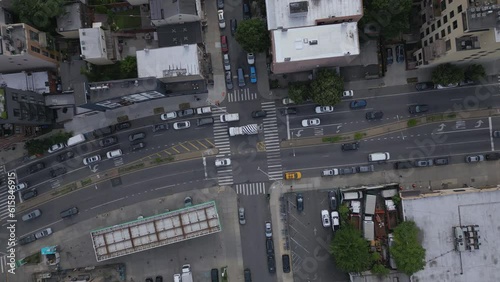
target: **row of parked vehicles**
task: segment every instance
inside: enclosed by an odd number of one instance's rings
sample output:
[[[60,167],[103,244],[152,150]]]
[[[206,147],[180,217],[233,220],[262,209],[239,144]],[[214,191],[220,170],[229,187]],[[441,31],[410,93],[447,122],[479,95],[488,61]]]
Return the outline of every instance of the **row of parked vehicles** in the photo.
[[[36,232],[32,234],[26,236],[19,239],[18,243],[21,245],[25,245],[30,243],[48,236],[52,234],[53,232],[52,228],[46,228]],[[22,216],[22,221],[27,222],[34,220],[42,215],[41,209],[36,209]],[[68,209],[61,212],[60,215],[62,219],[66,219],[71,217],[79,213],[78,207],[72,207]]]

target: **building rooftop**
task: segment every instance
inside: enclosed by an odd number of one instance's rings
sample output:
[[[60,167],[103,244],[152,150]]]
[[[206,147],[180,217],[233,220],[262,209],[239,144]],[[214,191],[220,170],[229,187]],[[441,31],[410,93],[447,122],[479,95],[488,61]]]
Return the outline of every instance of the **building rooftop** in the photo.
[[[97,261],[99,262],[175,243],[219,232],[222,230],[219,219],[215,203],[213,201],[194,206],[133,221],[98,230],[92,231],[91,236]]]
[[[465,282],[481,280],[486,281],[500,281],[500,273],[498,269],[498,262],[500,258],[500,246],[497,241],[500,236],[500,222],[497,217],[500,209],[500,188],[484,189],[465,188],[454,190],[444,190],[417,196],[406,196],[402,193],[402,203],[404,218],[414,221],[421,231],[422,244],[426,251],[425,261],[427,262],[424,270],[418,272],[413,275],[413,281]],[[479,243],[478,249],[459,251],[455,249],[455,236],[453,227],[476,226]]]
[[[195,15],[197,14],[196,7],[196,1],[192,0],[182,0],[177,1],[167,0],[149,0],[151,20],[157,20],[166,19],[175,16],[179,14],[186,14]]]
[[[64,6],[65,13],[58,17],[57,18],[57,27],[60,32],[77,30],[86,26],[82,26],[82,13],[85,12],[81,9],[83,4],[80,2],[76,2]]]
[[[330,0],[326,1],[318,0],[307,0],[303,1],[297,0],[266,0],[267,19],[268,29],[271,30],[278,29],[279,27],[286,28],[292,28],[316,25],[316,20],[336,17],[341,18],[356,15],[360,15],[363,13],[362,0]]]
[[[0,83],[1,87],[7,87],[15,89],[32,91],[41,94],[50,93],[49,81],[50,75],[46,70],[42,72],[24,72],[8,74],[0,74]]]
[[[154,77],[158,78],[173,77],[196,75],[200,74],[200,69],[198,53],[198,48],[196,44],[189,44],[191,45],[176,46],[153,49],[148,49],[137,51],[137,61],[138,77]]]
[[[464,18],[464,25],[467,25],[467,30],[465,27],[464,30],[473,31],[478,31],[486,29],[500,28],[500,5],[485,5],[473,7],[469,7],[466,12],[467,22]]]
[[[202,36],[201,27],[199,22],[187,22],[189,23],[178,24],[174,24],[163,26],[157,27],[157,31],[159,47],[165,47],[178,46],[186,44],[194,44],[203,42]]]
[[[296,61],[318,59],[324,58],[339,57],[349,55],[359,55],[360,49],[358,35],[357,22],[348,23],[325,25],[284,30],[277,30],[273,31],[275,59],[277,63],[288,61]]]
[[[107,48],[106,44],[105,39],[100,37],[105,33],[100,27],[94,27],[92,28],[87,28],[79,29],[79,35],[82,54],[86,58],[102,58],[102,52],[107,53]]]

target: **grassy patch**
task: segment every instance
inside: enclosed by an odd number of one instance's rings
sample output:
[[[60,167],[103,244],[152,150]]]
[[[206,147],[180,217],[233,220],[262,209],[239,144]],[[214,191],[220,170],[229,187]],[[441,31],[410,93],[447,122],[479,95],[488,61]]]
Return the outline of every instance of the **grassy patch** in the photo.
[[[408,119],[407,126],[409,127],[413,127],[417,125],[418,123],[419,122],[415,119],[410,119],[409,121]]]
[[[179,105],[179,109],[181,110],[185,110],[190,108],[190,103],[182,103],[180,104]]]
[[[159,157],[150,162],[152,164],[160,164],[166,162],[170,162],[174,160],[174,157],[173,156],[169,156],[165,158],[163,158]]]
[[[114,14],[113,19],[114,17],[114,22],[119,29],[133,29],[140,28],[141,26],[140,8],[139,7],[135,7],[132,9],[118,12]]]
[[[154,113],[155,115],[159,114],[163,114],[165,112],[163,107],[157,107],[159,108],[154,108]]]
[[[327,142],[332,143],[338,142],[342,140],[342,137],[340,136],[334,136],[330,137],[324,137],[322,138],[322,142],[329,143]]]
[[[359,140],[366,136],[366,133],[362,132],[358,132],[354,134],[354,138],[355,140]]]
[[[56,191],[51,194],[55,196],[62,194],[65,194],[77,189],[77,187],[76,183],[71,183],[67,185],[65,185],[62,189],[56,190]]]
[[[27,264],[37,264],[41,262],[41,253],[39,252],[37,252],[23,259],[23,261]]]
[[[456,117],[456,113],[450,113],[446,115],[446,118],[449,119],[455,119]]]
[[[445,120],[444,119],[444,115],[442,114],[437,114],[439,115],[435,115],[429,116],[426,118],[428,122],[432,122]]]
[[[127,115],[123,116],[117,117],[117,121],[118,123],[127,122],[129,119]]]
[[[127,172],[130,171],[139,169],[144,167],[146,165],[143,163],[139,163],[137,164],[128,166],[120,168],[118,169],[119,173]]]
[[[82,180],[81,183],[82,186],[86,186],[92,183],[92,182],[91,178],[89,178]]]

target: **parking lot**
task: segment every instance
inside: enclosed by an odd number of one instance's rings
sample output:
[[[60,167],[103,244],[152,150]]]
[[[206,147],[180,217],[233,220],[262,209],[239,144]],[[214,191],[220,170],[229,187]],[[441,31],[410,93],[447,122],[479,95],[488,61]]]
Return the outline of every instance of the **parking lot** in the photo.
[[[333,232],[331,227],[323,228],[320,215],[322,209],[329,209],[327,189],[322,191],[310,191],[302,193],[304,200],[304,210],[299,213],[296,208],[296,193],[288,193],[284,196],[287,204],[288,214],[287,218],[288,226],[289,243],[292,259],[292,268],[294,276],[294,281],[348,281],[348,275],[335,268],[335,264],[333,259],[329,252],[329,246],[332,239]]]

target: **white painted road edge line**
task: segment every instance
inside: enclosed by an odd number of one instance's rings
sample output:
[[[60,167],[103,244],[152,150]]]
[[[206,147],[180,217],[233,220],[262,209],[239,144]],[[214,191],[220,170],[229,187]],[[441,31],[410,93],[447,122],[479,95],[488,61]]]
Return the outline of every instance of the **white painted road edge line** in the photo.
[[[102,206],[110,204],[124,199],[126,198],[124,197],[116,199],[115,200],[104,203],[90,208],[90,210],[101,207]]]
[[[491,146],[491,150],[494,151],[495,151],[494,145],[493,134],[492,121],[492,117],[490,117],[488,118],[489,122],[489,129]]]
[[[441,132],[435,132],[431,134],[433,135],[447,134],[456,133],[466,132],[482,130],[486,130],[489,128],[474,128],[470,129],[466,129],[453,131]]]
[[[289,115],[286,115],[286,119],[287,133],[287,139],[289,140],[291,139],[290,134],[290,126],[289,119]]]

